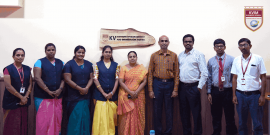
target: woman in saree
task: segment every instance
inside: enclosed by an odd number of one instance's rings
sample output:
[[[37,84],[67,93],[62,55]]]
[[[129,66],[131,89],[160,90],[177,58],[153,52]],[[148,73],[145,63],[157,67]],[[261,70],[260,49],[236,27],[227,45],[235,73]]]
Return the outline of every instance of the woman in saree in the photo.
[[[62,91],[64,86],[64,82],[62,78],[62,70],[65,64],[59,59],[55,58],[56,50],[56,46],[52,43],[48,43],[45,47],[45,51],[46,57],[40,59],[35,63],[34,68],[34,78],[36,82],[34,88],[35,91],[34,94],[35,105],[37,113],[36,116],[36,134],[41,135],[59,135],[61,129],[62,113],[62,98],[63,94]]]
[[[96,63],[95,70],[95,75],[94,82],[96,86],[93,95],[95,106],[95,107],[92,132],[93,135],[114,135],[118,133],[115,131],[117,124],[117,103],[118,93],[117,89],[118,85],[118,80],[119,68],[118,63],[114,62],[112,55],[112,50],[111,46],[108,46],[108,45],[103,47],[101,59],[100,61]]]
[[[3,135],[27,135],[28,133],[28,121],[28,107],[31,103],[30,98],[31,100],[30,95],[32,87],[32,81],[31,68],[28,66],[21,64],[24,60],[25,56],[25,51],[21,48],[17,48],[13,51],[13,55],[14,63],[11,64],[4,68],[4,78],[5,88],[3,100],[3,110],[4,114],[3,118],[4,128]]]
[[[135,51],[132,51],[128,53],[128,58],[129,64],[125,65],[126,66],[121,67],[119,78],[120,87],[119,91],[118,104],[118,108],[117,112],[119,116],[119,124],[118,128],[119,135],[144,135],[145,123],[145,92],[144,88],[147,82],[147,71],[143,65],[141,64],[142,65],[137,64],[137,55]]]
[[[66,106],[68,118],[67,135],[89,135],[91,134],[90,129],[91,131],[90,109],[90,95],[89,89],[93,82],[93,70],[92,63],[86,60],[84,60],[85,52],[86,51],[84,47],[80,45],[76,47],[74,51],[74,55],[73,59],[67,62],[64,67],[64,79],[67,84],[67,96],[66,98],[67,102],[67,106]]]

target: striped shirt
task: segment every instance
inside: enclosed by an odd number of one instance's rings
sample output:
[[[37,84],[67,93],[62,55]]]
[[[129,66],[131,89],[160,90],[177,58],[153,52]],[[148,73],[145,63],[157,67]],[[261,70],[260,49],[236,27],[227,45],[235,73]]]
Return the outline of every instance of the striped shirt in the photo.
[[[223,82],[223,87],[226,88],[231,88],[232,86],[232,79],[231,70],[234,58],[235,57],[226,54],[225,53],[220,57],[216,55],[210,59],[209,60],[207,65],[208,71],[207,89],[207,93],[211,93],[211,86],[219,87],[219,62],[219,58],[223,59],[222,60],[222,65],[224,65],[223,71],[223,75],[225,78],[225,82]],[[225,59],[225,64],[224,63],[224,57]],[[225,55],[226,55],[226,59],[225,56]],[[217,60],[218,58],[218,62]]]
[[[148,89],[149,91],[153,91],[152,82],[153,84],[153,77],[159,78],[162,79],[169,79],[174,78],[174,91],[178,91],[179,78],[178,73],[179,75],[179,70],[178,61],[176,53],[173,52],[169,50],[168,49],[165,57],[161,50],[159,50],[151,55],[148,72],[149,72],[148,79]]]
[[[180,81],[184,83],[192,83],[199,82],[198,88],[202,89],[202,88],[207,80],[208,74],[207,65],[206,67],[206,62],[204,54],[194,49],[193,49],[187,53],[185,53],[185,51],[179,54],[178,59],[179,63],[180,75],[179,73],[180,79]]]

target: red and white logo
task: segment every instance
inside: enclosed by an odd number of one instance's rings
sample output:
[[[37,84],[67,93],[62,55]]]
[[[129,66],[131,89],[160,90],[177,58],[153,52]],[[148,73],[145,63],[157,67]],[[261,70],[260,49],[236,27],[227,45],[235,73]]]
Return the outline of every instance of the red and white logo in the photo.
[[[245,15],[245,19],[244,19],[246,27],[252,31],[253,31],[253,32],[257,30],[262,26],[263,22],[263,7],[261,6],[255,6],[257,7],[251,6],[245,6],[244,13]]]

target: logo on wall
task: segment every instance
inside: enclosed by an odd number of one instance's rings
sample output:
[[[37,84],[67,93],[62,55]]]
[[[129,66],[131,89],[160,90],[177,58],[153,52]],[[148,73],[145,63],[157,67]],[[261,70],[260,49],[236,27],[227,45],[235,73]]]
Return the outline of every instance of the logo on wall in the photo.
[[[245,17],[244,22],[245,20],[245,24],[247,28],[254,32],[260,28],[262,26],[263,22],[263,7],[261,6],[252,7],[250,6],[246,6],[244,10]]]

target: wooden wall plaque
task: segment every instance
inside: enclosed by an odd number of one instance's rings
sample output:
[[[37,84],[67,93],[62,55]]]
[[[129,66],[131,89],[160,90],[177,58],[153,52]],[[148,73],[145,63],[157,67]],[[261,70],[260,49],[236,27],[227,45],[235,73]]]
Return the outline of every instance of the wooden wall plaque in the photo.
[[[130,29],[121,30],[113,29],[101,29],[100,32],[100,45],[99,43],[100,48],[102,48],[106,45],[110,45],[112,47],[143,47],[150,46],[155,44],[155,38],[147,33],[138,31],[132,28],[128,28]]]

